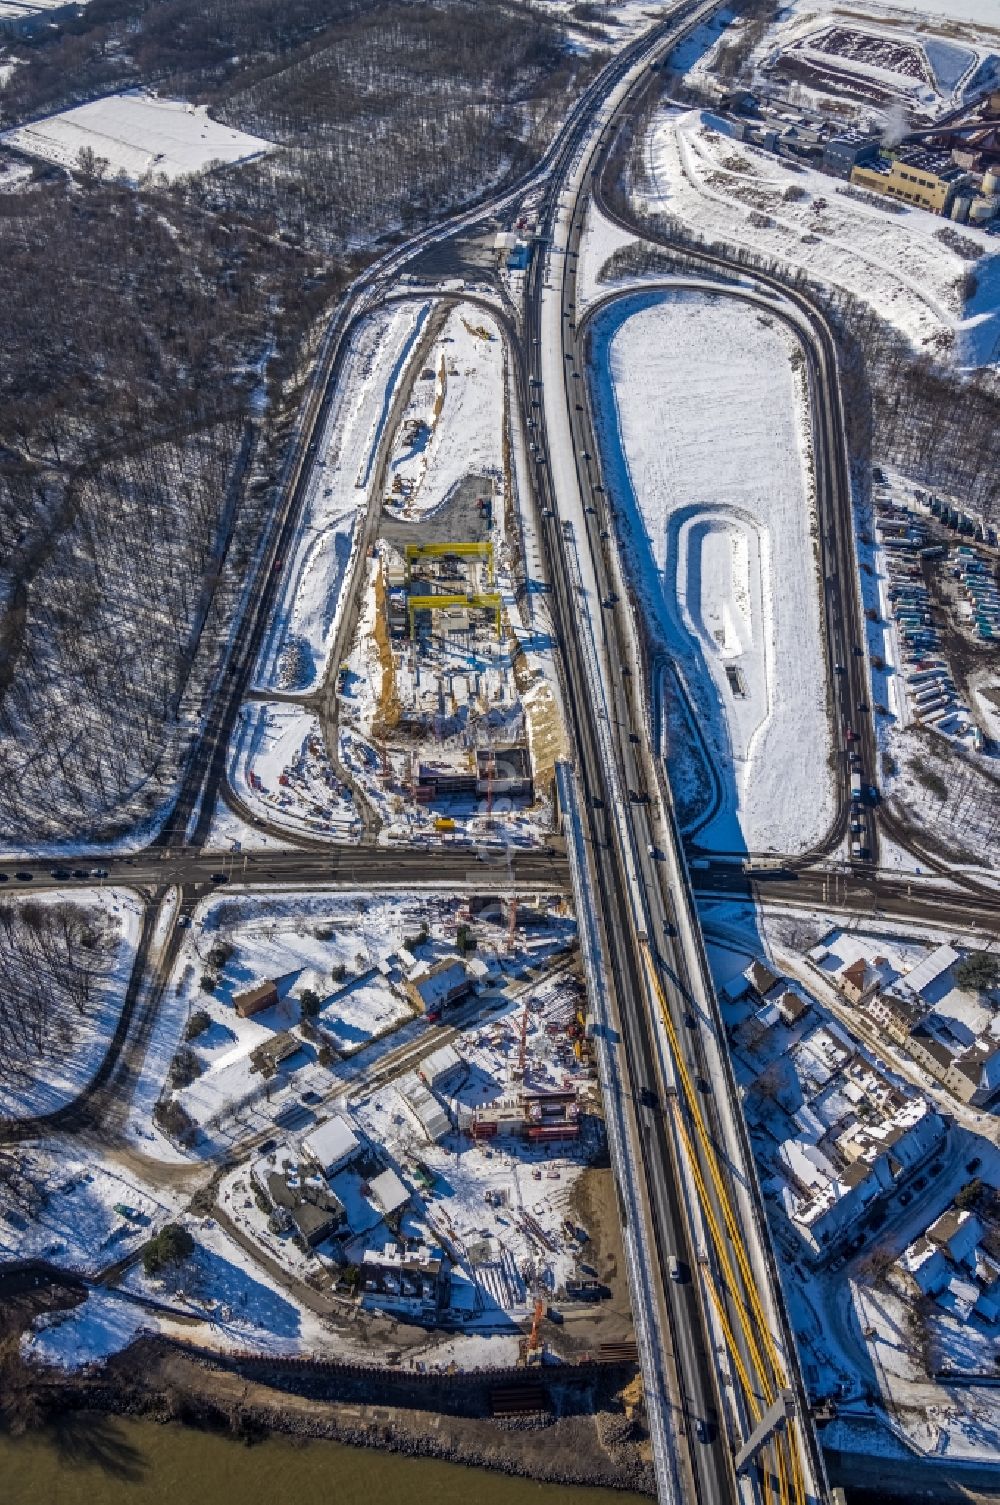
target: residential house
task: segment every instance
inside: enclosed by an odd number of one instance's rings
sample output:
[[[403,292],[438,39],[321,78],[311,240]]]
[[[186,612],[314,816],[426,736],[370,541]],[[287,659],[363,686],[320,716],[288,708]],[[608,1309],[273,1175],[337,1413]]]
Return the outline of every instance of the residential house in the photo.
[[[237,1014],[242,1018],[250,1017],[278,1003],[277,983],[273,980],[267,980],[251,988],[233,995],[232,1004]]]
[[[952,1048],[933,1035],[925,1023],[920,1023],[912,1029],[906,1040],[906,1048],[915,1061],[937,1081],[943,1085],[953,1065],[955,1054]]]
[[[409,1201],[410,1193],[396,1172],[389,1167],[369,1181],[369,1194],[383,1215],[387,1217],[398,1211]]]
[[[779,977],[774,973],[760,959],[755,959],[743,974],[749,985],[751,991],[755,993],[761,1001],[779,981]]]
[[[405,988],[410,1001],[419,1012],[427,1014],[438,1014],[442,1009],[463,999],[472,991],[473,981],[469,976],[462,960],[457,957],[443,959],[434,965],[420,964],[406,979]]]
[[[360,1147],[359,1142],[350,1125],[343,1116],[337,1115],[318,1126],[302,1140],[302,1148],[328,1179],[352,1160],[357,1154]]]
[[[287,1166],[285,1171],[269,1170],[264,1179],[267,1192],[275,1209],[275,1214],[280,1224],[291,1224],[309,1247],[314,1248],[335,1234],[344,1222],[344,1209],[338,1198],[326,1187],[318,1185],[297,1173],[291,1174]]]
[[[880,986],[879,974],[875,968],[871,966],[865,958],[860,957],[840,970],[837,979],[837,984],[848,1001],[857,1005],[864,1005],[868,999]]]
[[[927,1010],[919,1000],[896,992],[875,992],[868,997],[864,1006],[872,1020],[888,1038],[898,1045],[906,1046],[911,1032],[924,1016]]]
[[[985,1107],[991,1104],[1000,1090],[1000,1042],[991,1039],[977,1042],[960,1056],[955,1058],[944,1080],[944,1085],[964,1103],[978,1107]]]
[[[924,1295],[935,1296],[946,1287],[950,1276],[950,1267],[941,1248],[930,1242],[925,1234],[905,1249],[899,1260],[899,1265]]]
[[[392,1243],[386,1243],[381,1250],[366,1249],[361,1263],[360,1286],[364,1305],[380,1308],[391,1307],[415,1316],[430,1318],[446,1303],[448,1283],[443,1261],[437,1253],[424,1246],[405,1251]]]
[[[975,1252],[983,1236],[983,1225],[975,1213],[967,1209],[959,1209],[952,1207],[941,1215],[927,1230],[927,1238],[934,1245],[944,1250],[955,1264],[974,1264]]]

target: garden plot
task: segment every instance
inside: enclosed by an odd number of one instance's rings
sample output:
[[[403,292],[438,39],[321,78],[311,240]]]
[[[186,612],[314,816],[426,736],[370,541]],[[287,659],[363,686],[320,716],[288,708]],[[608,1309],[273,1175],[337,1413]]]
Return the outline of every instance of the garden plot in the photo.
[[[668,645],[707,748],[673,749],[672,761],[703,756],[723,775],[714,806],[702,803],[700,842],[725,848],[796,852],[823,838],[835,811],[817,580],[816,521],[801,351],[783,324],[734,299],[681,292],[629,296],[599,316],[593,334],[595,407],[607,473],[627,517],[629,551],[655,634]]]
[[[344,587],[355,559],[361,520],[367,511],[374,461],[395,394],[429,313],[429,303],[413,301],[382,308],[363,321],[352,340],[342,380],[338,382],[310,476],[300,532],[287,568],[257,675],[257,684],[289,691],[305,690],[324,679],[344,601]]]
[[[14,923],[8,927],[12,943],[5,957],[8,997],[14,1000],[16,987],[43,985],[48,1006],[37,1014],[40,1033],[28,1059],[20,1063],[8,1061],[0,1075],[0,1114],[14,1118],[50,1113],[76,1098],[90,1084],[106,1053],[119,1020],[141,930],[142,909],[138,900],[128,889],[90,889],[82,887],[70,893],[43,892],[9,901]],[[81,914],[92,913],[104,930],[100,952],[80,951],[81,961],[96,958],[86,997],[71,992],[63,969],[80,970],[74,965],[72,945],[21,949],[16,922],[27,906],[55,917],[65,908]]]
[[[461,303],[450,313],[414,385],[412,396],[394,439],[387,479],[386,507],[393,515],[416,520],[435,510],[469,473],[500,478],[503,470],[504,346],[497,323],[480,307]]]
[[[181,101],[160,99],[137,91],[106,97],[3,133],[0,140],[32,156],[72,169],[80,165],[81,152],[91,152],[111,176],[123,173],[134,182],[150,174],[172,180],[220,166],[251,160],[274,149],[273,143],[216,122],[208,116],[206,108]]]
[[[958,365],[974,367],[990,361],[1000,340],[1000,263],[995,240],[973,227],[962,227],[962,236],[979,260],[965,260],[938,238],[943,221],[923,210],[906,208],[897,214],[850,196],[829,176],[804,169],[794,170],[773,156],[737,143],[726,134],[725,121],[703,112],[666,110],[655,117],[647,145],[648,209],[671,213],[702,237],[738,243],[844,289],[871,306],[918,347],[941,353],[952,349]]]
[[[331,767],[316,716],[291,702],[245,702],[241,712],[241,727],[232,751],[229,783],[260,819],[293,832],[333,836],[342,842],[359,838],[361,830],[351,792]]]

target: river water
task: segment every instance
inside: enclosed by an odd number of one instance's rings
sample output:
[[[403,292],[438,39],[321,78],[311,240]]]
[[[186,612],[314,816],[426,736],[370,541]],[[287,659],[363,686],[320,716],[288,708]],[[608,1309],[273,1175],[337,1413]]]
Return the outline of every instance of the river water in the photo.
[[[301,1443],[275,1436],[250,1447],[210,1433],[136,1420],[77,1414],[22,1440],[0,1435],[0,1500],[5,1505],[432,1505],[622,1505],[651,1505],[645,1496],[604,1490],[544,1485],[456,1465],[318,1441]]]

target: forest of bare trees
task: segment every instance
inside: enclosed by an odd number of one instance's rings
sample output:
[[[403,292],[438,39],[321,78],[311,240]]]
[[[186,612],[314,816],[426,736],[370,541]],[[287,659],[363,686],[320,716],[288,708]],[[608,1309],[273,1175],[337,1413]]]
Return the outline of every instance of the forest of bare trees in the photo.
[[[0,1075],[7,1084],[16,1085],[30,1078],[44,1060],[50,1070],[57,1061],[71,1061],[82,1023],[94,1005],[96,994],[113,961],[118,934],[102,912],[69,901],[53,905],[23,900],[0,903],[0,963],[5,983],[0,993]]]
[[[175,183],[106,181],[93,158],[74,175],[39,166],[30,181],[0,195],[0,288],[6,337],[0,346],[0,839],[110,838],[164,807],[196,725],[216,643],[204,635],[235,528],[245,558],[260,514],[246,516],[238,487],[249,444],[265,474],[274,474],[320,320],[370,245],[481,193],[538,154],[597,59],[569,51],[552,21],[515,2],[484,7],[469,0],[240,0],[95,0],[79,17],[20,49],[23,58],[0,97],[6,123],[22,121],[121,87],[143,84],[208,105],[218,117],[278,142],[278,151],[252,164]]]

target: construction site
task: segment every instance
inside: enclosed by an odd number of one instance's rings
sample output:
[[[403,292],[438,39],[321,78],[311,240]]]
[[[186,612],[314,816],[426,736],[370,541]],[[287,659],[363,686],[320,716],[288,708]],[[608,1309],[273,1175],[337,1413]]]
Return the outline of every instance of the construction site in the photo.
[[[547,1350],[567,1357],[603,1343],[630,1345],[632,1338],[585,994],[576,959],[572,920],[558,907],[475,896],[435,917],[429,932],[395,945],[387,935],[379,973],[411,1013],[371,1034],[349,1063],[309,1064],[309,1043],[295,1037],[300,1056],[279,1063],[266,1091],[240,1110],[241,1131],[272,1129],[253,1156],[221,1180],[218,1213],[251,1256],[281,1268],[289,1286],[320,1294],[333,1321],[369,1316],[392,1319],[391,1349],[471,1366],[539,1363]],[[282,1010],[276,984],[253,991],[254,1018],[265,1022]],[[321,1004],[315,1023],[326,1038],[339,1004]],[[447,949],[452,931],[460,944],[466,951]]]
[[[520,548],[505,358],[499,328],[483,311],[459,307],[431,324],[406,403],[384,458],[377,534],[369,551],[353,640],[338,670],[339,757],[356,788],[375,814],[384,840],[443,839],[528,844],[544,840],[551,827],[551,757],[535,755],[534,743],[546,741],[545,716],[557,720],[551,695],[541,715],[522,695],[544,671],[530,660],[516,602]]]

